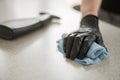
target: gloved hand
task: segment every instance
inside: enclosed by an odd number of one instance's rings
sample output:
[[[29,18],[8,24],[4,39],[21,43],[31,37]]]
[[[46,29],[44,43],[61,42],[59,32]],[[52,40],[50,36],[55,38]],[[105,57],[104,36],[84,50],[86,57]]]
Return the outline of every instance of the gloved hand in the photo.
[[[81,59],[85,58],[87,53],[93,42],[95,42],[102,46],[106,48],[104,44],[100,30],[98,24],[98,17],[97,17],[93,15],[88,15],[84,17],[83,17],[81,21],[81,25],[78,31],[73,32],[68,35],[64,38],[64,42],[63,45],[65,54],[66,52],[66,57],[72,59],[78,58]]]

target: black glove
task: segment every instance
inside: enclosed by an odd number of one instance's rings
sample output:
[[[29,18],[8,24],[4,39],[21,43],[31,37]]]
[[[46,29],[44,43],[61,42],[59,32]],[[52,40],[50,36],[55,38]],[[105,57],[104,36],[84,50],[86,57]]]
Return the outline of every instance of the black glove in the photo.
[[[81,59],[85,58],[87,53],[93,42],[95,42],[104,47],[105,47],[102,37],[98,24],[98,17],[97,17],[93,15],[88,15],[84,17],[83,17],[81,21],[81,25],[79,30],[75,32],[70,33],[69,35],[64,38],[64,43],[63,48],[64,46],[64,52],[66,53],[66,57],[72,59],[78,58]]]

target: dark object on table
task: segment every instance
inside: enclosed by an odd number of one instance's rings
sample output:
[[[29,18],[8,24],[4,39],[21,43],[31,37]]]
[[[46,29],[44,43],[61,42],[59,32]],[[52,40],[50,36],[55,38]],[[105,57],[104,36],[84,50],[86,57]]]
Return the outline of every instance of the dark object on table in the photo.
[[[100,19],[106,22],[114,25],[120,27],[120,9],[119,8],[120,8],[119,6],[115,11],[115,12],[113,12],[114,9],[112,9],[110,8],[108,9],[109,6],[104,6],[105,5],[105,3],[104,4],[103,3],[101,9],[99,10],[99,15],[98,15]],[[73,7],[75,10],[80,11],[80,5],[77,5]],[[111,7],[113,7],[112,5]],[[104,1],[104,0],[103,0]],[[114,1],[113,2],[114,2]],[[120,6],[120,5],[119,5]],[[119,9],[119,10],[118,9]],[[119,13],[118,13],[119,12]]]
[[[11,40],[23,35],[25,35],[25,34],[33,31],[39,29],[43,28],[50,23],[52,19],[56,18],[57,19],[61,19],[58,17],[53,15],[49,15],[48,17],[43,20],[41,20],[34,24],[27,26],[19,28],[11,28],[8,26],[4,25],[0,25],[0,38],[7,39],[7,40]],[[48,13],[41,13],[39,14],[44,16],[44,15]]]
[[[120,8],[119,10],[120,6],[120,0],[113,0],[115,1],[111,0],[103,0],[102,3],[101,8],[111,13],[111,12],[117,14],[119,14],[120,16]]]

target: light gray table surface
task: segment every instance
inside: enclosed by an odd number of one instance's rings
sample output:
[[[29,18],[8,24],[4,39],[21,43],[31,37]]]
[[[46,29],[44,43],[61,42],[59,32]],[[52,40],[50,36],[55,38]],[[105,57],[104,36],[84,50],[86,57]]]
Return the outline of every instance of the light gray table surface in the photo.
[[[79,23],[81,18],[81,13],[78,12],[72,9],[69,4],[69,0],[18,0],[0,0],[0,22],[2,23],[7,20],[20,19],[25,18],[35,17],[41,11],[46,11],[52,14],[53,14],[57,15],[61,17],[59,24],[53,23],[48,26],[49,27],[42,30],[38,30],[32,33],[26,35],[14,40],[10,41],[0,39],[0,80],[120,80],[120,32],[120,28],[117,27],[109,24],[102,21],[100,21],[100,27],[105,43],[108,48],[109,52],[109,55],[107,59],[94,65],[88,66],[83,66],[78,63],[75,62],[67,59],[58,51],[56,45],[56,41],[60,38],[63,33],[68,33],[75,30],[79,27]],[[30,24],[36,21],[36,19],[30,19],[26,20],[24,19],[24,20],[13,22],[15,23],[9,22],[7,23],[8,25],[21,26],[28,24]]]

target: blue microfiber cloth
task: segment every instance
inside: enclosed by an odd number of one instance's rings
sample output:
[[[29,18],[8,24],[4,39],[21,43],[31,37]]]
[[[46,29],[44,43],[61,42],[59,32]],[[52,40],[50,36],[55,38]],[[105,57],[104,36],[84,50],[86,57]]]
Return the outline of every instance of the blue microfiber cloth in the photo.
[[[107,58],[108,53],[107,53],[106,49],[95,42],[91,45],[91,46],[85,58],[83,59],[82,60],[77,58],[73,60],[81,64],[86,65],[91,65],[97,63],[102,60],[106,58]],[[63,47],[63,41],[65,37],[67,34],[63,34],[62,37],[62,39],[58,40],[57,43],[58,45],[57,46],[59,51],[65,55]]]

